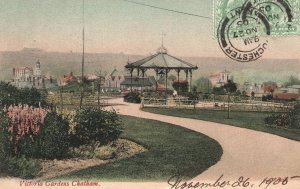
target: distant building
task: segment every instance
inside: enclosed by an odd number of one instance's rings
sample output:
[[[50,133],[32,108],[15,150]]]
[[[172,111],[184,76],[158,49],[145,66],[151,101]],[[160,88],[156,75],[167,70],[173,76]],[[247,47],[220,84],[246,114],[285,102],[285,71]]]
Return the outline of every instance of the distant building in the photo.
[[[116,69],[115,67],[114,69],[111,73],[106,76],[105,81],[105,87],[108,88],[119,89],[121,88],[121,84],[125,79],[125,73]]]
[[[273,99],[278,100],[293,100],[291,101],[296,100],[300,100],[300,93],[274,93],[273,95]]]
[[[268,93],[270,94],[276,91],[277,89],[278,91],[278,87],[277,83],[273,82],[266,82],[261,85],[261,90],[262,88],[263,93],[268,94]]]
[[[289,86],[285,88],[280,88],[273,94],[273,98],[279,100],[300,100],[300,85],[291,85],[293,86]]]
[[[264,92],[261,89],[261,85],[260,85],[256,83],[252,84],[248,82],[244,82],[244,84],[240,85],[238,85],[238,89],[243,95],[248,96],[252,96],[252,94],[253,92],[255,96],[260,96],[258,95]]]
[[[121,89],[124,91],[129,91],[131,86],[132,86],[132,89],[136,91],[149,90],[155,90],[156,88],[156,80],[154,76],[146,77],[134,77],[133,76],[132,81],[130,76],[126,76],[124,80],[125,81],[122,81],[120,85],[121,85]],[[165,91],[165,88],[164,89]]]
[[[220,87],[224,85],[230,80],[232,81],[233,79],[233,77],[230,72],[225,69],[224,71],[217,73],[212,73],[209,75],[209,79],[212,84],[213,87]]]
[[[288,86],[287,89],[288,89],[287,92],[289,93],[293,93],[300,94],[300,85],[291,85],[293,86]]]
[[[74,77],[73,72],[71,72],[63,76],[63,78],[60,83],[60,85],[65,86],[66,85],[73,80],[76,80],[75,75]]]
[[[17,67],[13,68],[13,80],[12,85],[13,85],[19,88],[32,88],[32,87],[40,89],[47,88],[55,87],[57,84],[58,83],[51,78],[53,77],[47,78],[42,75],[41,68],[41,63],[38,61],[37,61],[34,68],[30,67],[22,66],[24,67]]]

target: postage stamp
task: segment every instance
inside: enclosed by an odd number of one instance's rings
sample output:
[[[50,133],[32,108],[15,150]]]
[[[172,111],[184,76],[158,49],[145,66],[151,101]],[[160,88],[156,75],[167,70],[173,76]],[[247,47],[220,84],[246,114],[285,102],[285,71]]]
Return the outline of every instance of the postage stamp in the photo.
[[[268,43],[267,36],[289,36],[298,35],[300,31],[299,28],[299,1],[290,2],[286,0],[254,0],[222,1],[216,0],[214,4],[215,11],[214,12],[214,24],[215,34],[218,40],[220,46],[224,53],[231,59],[241,62],[245,62],[254,61],[260,58],[265,52]]]
[[[260,12],[266,18],[270,25],[270,35],[275,36],[291,36],[300,34],[300,1],[294,0],[293,1],[289,0],[229,0],[214,0],[214,35],[216,38],[218,28],[221,21],[229,12],[235,9],[240,7],[243,11],[243,18],[250,11],[256,10],[256,12]]]

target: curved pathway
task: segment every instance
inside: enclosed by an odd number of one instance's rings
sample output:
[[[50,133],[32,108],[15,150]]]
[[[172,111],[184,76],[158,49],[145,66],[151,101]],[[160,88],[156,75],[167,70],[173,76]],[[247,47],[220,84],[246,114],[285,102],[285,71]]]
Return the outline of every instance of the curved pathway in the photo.
[[[155,114],[141,111],[138,104],[123,103],[123,99],[113,99],[108,102],[116,105],[111,106],[120,114],[148,119],[152,119],[177,125],[202,133],[214,139],[220,143],[223,149],[223,154],[220,161],[206,171],[192,179],[193,182],[208,183],[213,183],[222,175],[224,175],[220,181],[228,181],[232,182],[237,181],[240,176],[250,178],[251,184],[247,187],[236,187],[234,188],[272,189],[300,189],[300,177],[295,179],[289,179],[287,185],[278,184],[274,186],[273,183],[268,186],[263,183],[259,188],[259,184],[263,181],[265,177],[285,177],[300,176],[300,142],[294,141],[274,135],[242,128],[216,123],[186,118],[181,118]],[[136,183],[100,182],[100,189],[107,189],[169,189],[172,187],[165,182],[155,183],[150,182],[144,183]],[[5,179],[1,179],[0,189],[5,188],[22,188],[19,180]],[[64,188],[62,187],[42,187],[51,189],[58,188]],[[175,189],[188,189],[188,187],[178,187]],[[228,189],[233,188],[232,186],[226,186]],[[197,189],[202,187],[193,187]],[[201,145],[198,149],[201,150]]]
[[[162,115],[145,112],[140,110],[140,105],[136,104],[124,103],[122,99],[115,99],[110,101],[119,105],[113,106],[116,111],[124,115],[133,116],[147,119],[151,119],[178,125],[204,134],[214,139],[220,143],[223,149],[223,154],[220,161],[203,173],[194,178],[193,181],[214,181],[223,174],[224,175],[223,180],[232,180],[237,179],[241,176],[248,177],[257,182],[261,181],[266,177],[283,177],[300,176],[300,142],[294,141],[274,135],[247,129],[216,123],[192,119],[186,118],[181,118]],[[300,178],[290,180],[287,188],[289,189],[295,185],[297,189],[300,189]],[[201,146],[199,146],[199,150],[201,150]],[[276,186],[272,186],[272,188],[276,188]]]

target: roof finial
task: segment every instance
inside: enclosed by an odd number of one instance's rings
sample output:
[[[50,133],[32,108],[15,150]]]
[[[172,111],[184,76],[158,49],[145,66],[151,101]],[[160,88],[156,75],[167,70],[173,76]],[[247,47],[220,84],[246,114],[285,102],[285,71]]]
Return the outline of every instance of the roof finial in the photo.
[[[164,38],[166,35],[163,31],[162,34],[162,45],[160,46],[164,47]]]
[[[162,43],[160,48],[158,49],[158,53],[161,53],[166,54],[167,52],[167,50],[164,46],[164,37],[167,35],[163,32],[162,31],[162,36],[161,43]]]
[[[127,64],[131,63],[130,62],[130,59],[128,55],[127,60]]]

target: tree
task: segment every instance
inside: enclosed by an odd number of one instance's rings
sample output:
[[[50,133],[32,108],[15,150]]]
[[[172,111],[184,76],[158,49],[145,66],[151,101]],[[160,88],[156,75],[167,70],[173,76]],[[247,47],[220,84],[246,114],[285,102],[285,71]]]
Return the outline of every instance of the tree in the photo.
[[[175,90],[181,92],[188,92],[188,82],[186,81],[174,81],[172,85]]]
[[[178,79],[177,78],[176,76],[171,74],[172,75],[168,76],[168,80],[173,82]]]
[[[102,82],[105,81],[105,77],[107,74],[107,72],[105,71],[100,70],[96,72],[97,76],[98,76],[97,85],[97,99],[98,107],[100,107],[100,95]]]
[[[284,83],[285,88],[286,87],[294,85],[300,85],[300,81],[297,77],[293,76],[290,76],[287,82]]]
[[[228,82],[223,86],[222,86],[223,88],[226,92],[228,96],[227,98],[229,99],[227,100],[228,106],[228,114],[227,118],[230,119],[230,96],[231,94],[236,92],[237,91],[237,87],[236,82],[235,84],[232,80],[228,80]]]
[[[120,135],[122,133],[120,116],[114,111],[109,111],[92,107],[88,107],[77,110],[76,114],[74,118],[74,122],[76,123],[72,137],[72,141],[75,141],[71,144],[75,146],[86,145],[91,145],[94,151],[97,146],[101,146],[116,140]]]
[[[208,80],[210,79],[206,77],[202,77],[198,79],[197,79],[195,83],[196,86],[199,92],[208,93],[212,91],[212,84],[210,80]]]
[[[223,87],[227,93],[235,93],[237,91],[237,87],[236,82],[235,84],[232,80],[228,80],[228,81]]]
[[[223,87],[214,87],[213,89],[213,93],[216,95],[222,95],[226,94],[226,92]]]

